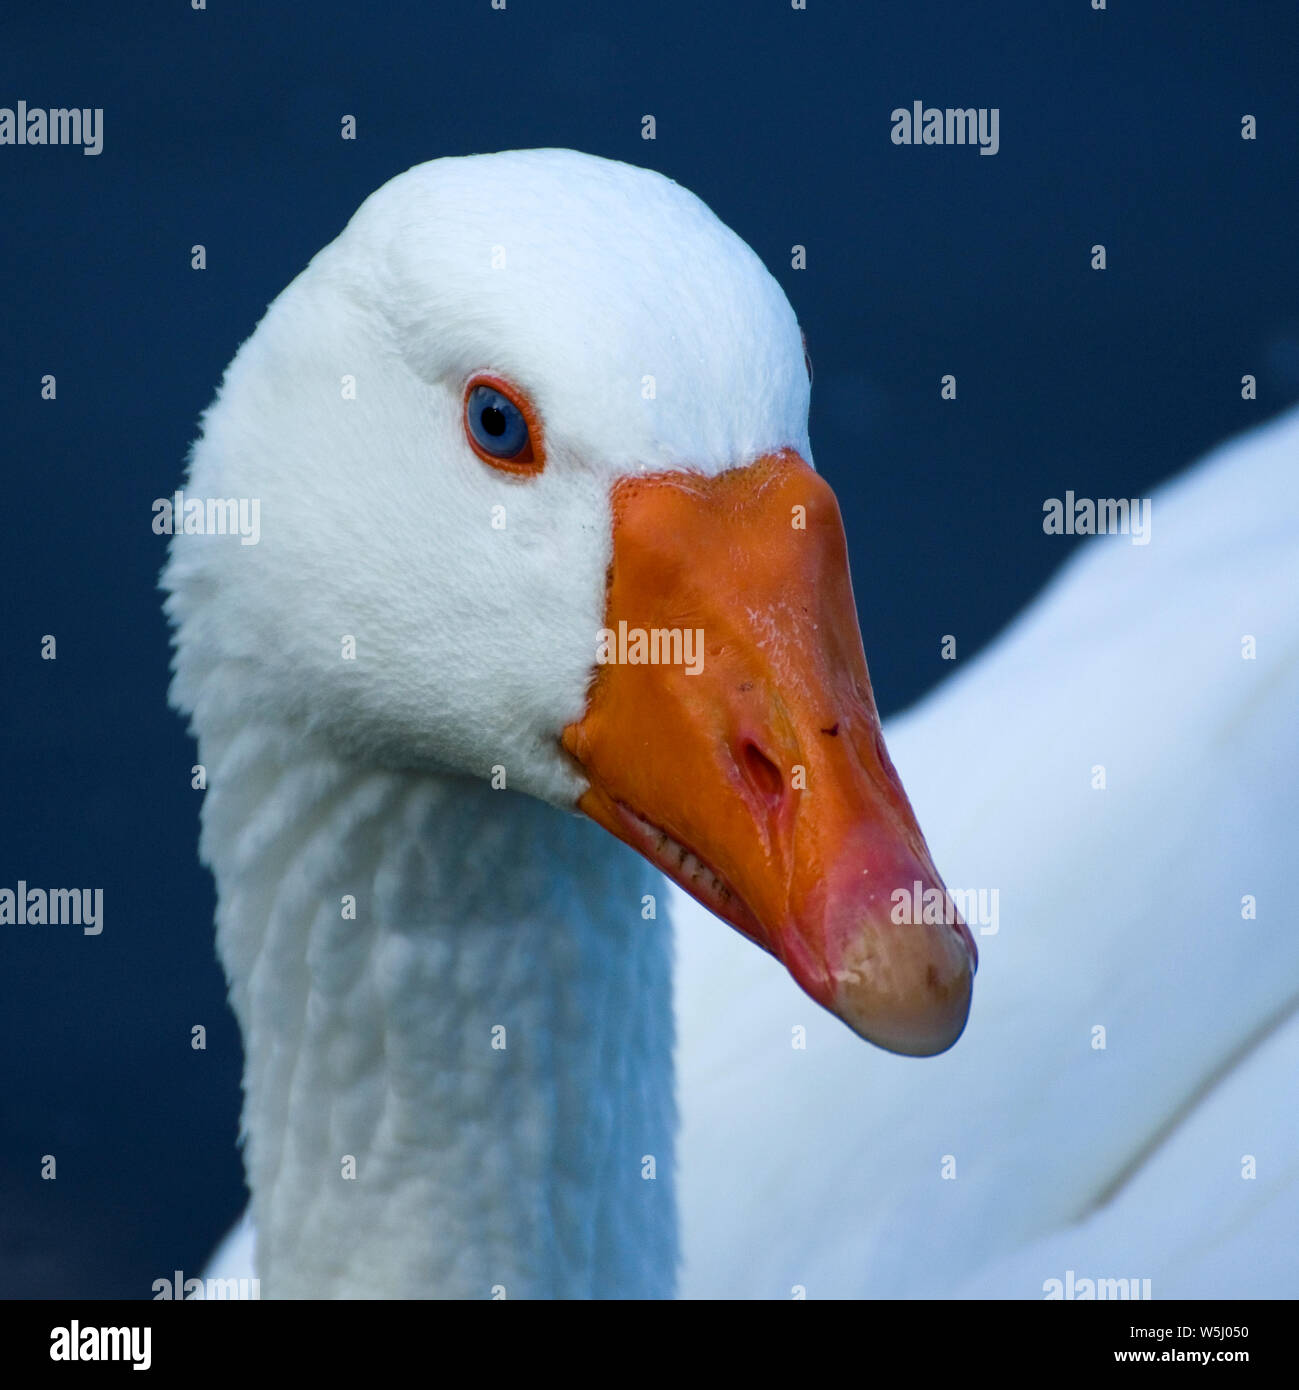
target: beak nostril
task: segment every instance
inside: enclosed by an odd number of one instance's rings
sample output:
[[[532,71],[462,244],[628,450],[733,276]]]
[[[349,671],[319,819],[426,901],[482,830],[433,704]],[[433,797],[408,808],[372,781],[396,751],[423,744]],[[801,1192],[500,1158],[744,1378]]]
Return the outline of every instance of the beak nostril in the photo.
[[[784,786],[783,777],[778,767],[751,741],[746,741],[743,746],[742,753],[743,766],[750,780],[759,792],[766,797],[775,800],[783,796]]]

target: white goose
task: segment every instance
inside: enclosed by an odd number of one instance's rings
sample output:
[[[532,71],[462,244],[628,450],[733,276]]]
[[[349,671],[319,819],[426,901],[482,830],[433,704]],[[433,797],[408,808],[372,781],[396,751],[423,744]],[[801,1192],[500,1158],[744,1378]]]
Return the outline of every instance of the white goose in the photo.
[[[265,1294],[665,1294],[673,1288],[679,1184],[686,1294],[755,1296],[992,1293],[1039,1297],[1051,1276],[1152,1277],[1156,1294],[1252,1292],[1299,1280],[1271,1239],[1298,1179],[1293,1109],[1260,1103],[1293,1076],[1299,1027],[1282,1025],[1299,990],[1299,945],[1277,920],[1287,864],[1275,850],[1296,738],[1275,716],[1295,700],[1294,415],[1157,496],[1153,545],[1094,544],[998,646],[889,733],[952,881],[1001,889],[1001,910],[970,1031],[943,1059],[918,1062],[879,1054],[810,1003],[777,965],[677,893],[682,1140],[675,1164],[667,922],[641,918],[662,879],[594,827],[488,785],[492,773],[563,808],[575,803],[635,843],[640,825],[613,820],[620,801],[690,845],[728,882],[725,902],[693,860],[673,862],[708,902],[775,947],[805,985],[865,1034],[904,1050],[937,1051],[961,1030],[969,963],[954,930],[892,929],[879,905],[932,868],[874,741],[873,707],[837,679],[859,659],[836,527],[795,532],[785,483],[822,499],[787,451],[806,457],[806,384],[792,311],[747,248],[675,184],[621,165],[555,151],[436,162],[390,183],[276,303],[232,367],[192,462],[191,492],[262,497],[264,540],[255,548],[194,536],[176,543],[167,579],[177,631],[176,701],[192,713],[209,776],[202,851],[218,876],[218,939],[247,1046],[246,1153]],[[704,626],[706,670],[592,665],[595,630],[622,617],[633,626]],[[531,432],[541,459],[506,476],[464,435],[466,395],[484,372],[520,402],[489,423]],[[246,1222],[210,1272],[248,1273],[253,1228]],[[689,487],[626,479],[694,469]],[[1274,908],[1241,921],[1243,892]],[[795,764],[810,773],[805,803],[790,788]],[[1258,661],[1240,661],[1242,634],[1258,634]],[[736,698],[755,669],[762,705]],[[1109,791],[1090,790],[1095,763],[1108,767]],[[1256,1155],[1259,1179],[1241,1180],[1242,1153]]]
[[[673,1017],[667,922],[646,919],[662,879],[575,809],[630,843],[786,962],[803,987],[865,1035],[901,1051],[936,1053],[954,1042],[966,1020],[974,962],[964,924],[894,924],[890,891],[939,879],[883,747],[856,624],[837,505],[808,463],[808,380],[798,326],[784,295],[751,251],[690,194],[659,175],[568,152],[538,151],[431,162],[388,183],[279,297],[230,367],[193,453],[186,489],[192,498],[258,499],[262,539],[247,547],[220,535],[177,535],[164,579],[175,636],[174,702],[190,715],[207,775],[200,851],[217,878],[217,941],[245,1042],[245,1157],[264,1295],[661,1296],[674,1290],[678,1250],[674,1171]],[[662,664],[597,663],[600,633],[702,633]]]

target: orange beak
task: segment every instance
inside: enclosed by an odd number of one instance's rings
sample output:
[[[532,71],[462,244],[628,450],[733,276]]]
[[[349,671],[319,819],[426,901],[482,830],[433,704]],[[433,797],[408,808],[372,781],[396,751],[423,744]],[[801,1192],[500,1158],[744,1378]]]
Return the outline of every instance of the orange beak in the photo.
[[[856,619],[841,517],[832,489],[797,454],[787,451],[713,477],[680,472],[622,479],[613,492],[613,551],[597,673],[583,719],[565,729],[562,742],[590,781],[579,805],[585,813],[649,859],[711,910],[782,961],[804,991],[864,1037],[895,1052],[926,1056],[950,1048],[965,1027],[977,954],[973,939],[947,895],[884,745]],[[913,910],[921,902],[945,904],[943,913]]]

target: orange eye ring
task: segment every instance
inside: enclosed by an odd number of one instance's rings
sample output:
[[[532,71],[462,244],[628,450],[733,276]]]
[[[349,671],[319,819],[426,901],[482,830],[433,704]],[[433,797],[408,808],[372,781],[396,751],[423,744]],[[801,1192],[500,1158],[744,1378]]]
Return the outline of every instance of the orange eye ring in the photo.
[[[473,375],[465,385],[462,412],[465,436],[470,446],[480,459],[495,469],[519,476],[532,476],[541,472],[545,462],[544,443],[540,419],[527,394],[507,379],[492,374],[479,372]],[[483,410],[477,402],[488,401],[486,410],[503,419],[501,407],[506,404],[516,412],[524,430],[523,445],[512,453],[495,453],[488,446],[490,438],[483,427],[484,415],[476,422],[471,417],[471,406]],[[511,422],[507,421],[501,426],[502,442],[509,443],[505,432]],[[489,392],[498,399],[493,402]]]

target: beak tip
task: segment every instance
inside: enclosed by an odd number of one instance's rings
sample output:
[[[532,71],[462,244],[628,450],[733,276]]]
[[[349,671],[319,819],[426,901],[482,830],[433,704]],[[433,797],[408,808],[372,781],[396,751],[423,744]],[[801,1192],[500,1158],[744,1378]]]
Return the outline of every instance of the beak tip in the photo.
[[[949,1050],[961,1036],[968,1021],[977,957],[961,937],[954,935],[928,939],[922,952],[890,962],[894,968],[881,975],[878,966],[838,971],[831,1010],[860,1037],[888,1051],[909,1056],[933,1056]]]

